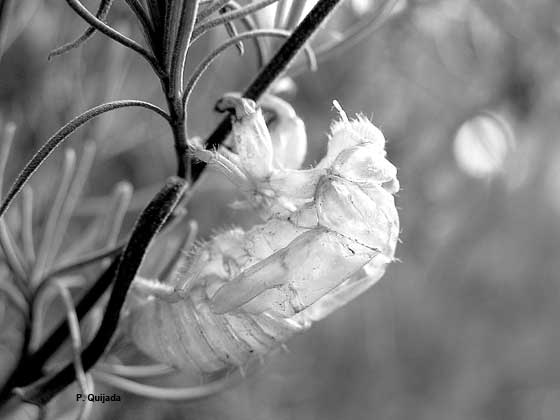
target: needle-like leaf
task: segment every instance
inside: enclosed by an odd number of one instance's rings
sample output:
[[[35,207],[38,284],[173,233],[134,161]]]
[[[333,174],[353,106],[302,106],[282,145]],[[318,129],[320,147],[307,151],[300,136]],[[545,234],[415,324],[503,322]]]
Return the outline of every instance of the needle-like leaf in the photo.
[[[268,6],[274,3],[279,0],[261,0],[252,3],[238,10],[235,10],[224,14],[216,18],[202,22],[196,26],[193,32],[192,37],[194,39],[198,38],[202,34],[211,29],[224,23],[232,20],[237,19],[255,12]]]
[[[261,30],[245,32],[237,36],[226,41],[205,57],[191,74],[191,75],[185,86],[185,92],[183,98],[183,107],[187,107],[189,98],[193,90],[200,78],[218,56],[229,47],[242,40],[265,36],[270,37],[289,38],[291,34],[289,31],[275,29]],[[315,67],[315,60],[313,52],[307,45],[305,48],[309,61],[311,67]]]
[[[125,100],[106,103],[90,109],[78,116],[61,128],[47,141],[24,167],[17,177],[0,206],[0,219],[9,207],[15,197],[33,174],[53,151],[58,146],[71,134],[77,129],[92,119],[104,113],[121,108],[130,107],[141,107],[146,108],[162,116],[166,121],[170,121],[168,115],[160,108],[148,102],[132,100]]]
[[[37,259],[31,274],[31,287],[36,288],[40,282],[45,271],[48,267],[48,262],[51,258],[51,244],[54,240],[57,230],[58,219],[66,199],[71,182],[75,172],[76,156],[74,149],[67,149],[65,155],[59,182],[59,187],[48,215],[42,240],[37,253]]]
[[[49,60],[56,56],[61,55],[69,51],[78,47],[84,43],[90,38],[92,37],[96,29],[90,25],[84,32],[84,33],[74,40],[59,47],[51,51],[48,56],[48,60]],[[97,11],[95,17],[101,21],[104,22],[108,14],[112,4],[114,0],[101,0]]]
[[[156,72],[158,74],[163,74],[163,69],[161,69],[157,60],[152,54],[141,45],[112,28],[92,14],[79,0],[66,0],[70,7],[83,19],[93,27],[115,41],[135,51],[145,58],[149,62]]]

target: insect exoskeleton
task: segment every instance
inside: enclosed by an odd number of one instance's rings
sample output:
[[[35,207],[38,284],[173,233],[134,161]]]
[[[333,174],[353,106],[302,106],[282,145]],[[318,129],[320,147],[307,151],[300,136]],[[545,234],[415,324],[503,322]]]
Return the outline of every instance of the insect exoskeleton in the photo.
[[[303,328],[300,323],[265,312],[252,313],[242,306],[225,313],[217,313],[210,308],[212,295],[226,283],[282,247],[289,244],[294,236],[298,236],[303,231],[286,221],[277,220],[264,226],[260,225],[247,232],[237,229],[225,231],[202,245],[183,261],[182,267],[169,280],[167,293],[151,297],[131,310],[130,319],[131,336],[135,344],[146,354],[157,360],[180,368],[209,373],[237,366],[242,366],[255,356],[267,354],[274,348],[282,345],[289,337]],[[181,294],[178,300],[174,294]]]
[[[156,360],[179,367],[209,373],[246,364],[252,357],[265,354],[365,291],[383,275],[387,264],[393,260],[399,231],[399,222],[393,196],[399,187],[395,168],[385,157],[385,139],[379,130],[363,117],[350,121],[340,108],[341,120],[332,125],[326,157],[315,167],[306,170],[280,168],[271,154],[270,137],[260,111],[252,102],[237,97],[233,127],[234,151],[211,153],[200,151],[197,156],[216,163],[225,173],[238,175],[236,182],[265,221],[247,231],[231,229],[218,234],[183,258],[181,268],[162,284],[137,280],[150,297],[131,311],[131,336],[138,347]],[[268,200],[255,200],[255,194],[266,196]]]

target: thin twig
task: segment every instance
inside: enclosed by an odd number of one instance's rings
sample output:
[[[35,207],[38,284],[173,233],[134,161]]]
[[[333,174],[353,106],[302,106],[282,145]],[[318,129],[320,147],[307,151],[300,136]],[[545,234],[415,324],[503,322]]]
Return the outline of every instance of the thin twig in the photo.
[[[267,47],[265,42],[260,37],[256,37],[253,39],[257,54],[257,61],[258,59],[257,68],[259,69],[263,66],[266,59],[266,53]],[[259,28],[252,15],[249,14],[244,16],[239,18],[239,19],[247,31],[251,31],[258,30]],[[235,10],[239,10],[243,7],[236,1],[232,0],[227,0],[222,3],[226,4],[221,9],[226,9],[230,11]],[[199,34],[197,38],[192,38],[191,44],[200,39],[202,34]],[[233,24],[230,20],[229,24]]]
[[[265,39],[256,36],[253,40],[255,46],[257,58],[257,69],[260,69],[264,64],[266,60],[266,54],[268,47]],[[252,15],[247,15],[239,19],[244,26],[247,31],[251,31],[259,29],[259,28]],[[240,8],[240,7],[236,1],[231,0],[228,4],[229,7],[233,7]]]
[[[93,27],[107,36],[126,47],[130,48],[138,53],[148,61],[157,74],[164,74],[163,69],[161,69],[158,61],[152,54],[141,45],[117,31],[100,20],[95,16],[78,0],[66,0],[70,7],[83,19]]]
[[[85,32],[73,41],[67,43],[55,49],[50,52],[47,59],[49,60],[56,56],[61,55],[79,46],[88,40],[95,32],[95,27],[90,26],[84,31]],[[104,22],[108,14],[112,4],[113,0],[101,0],[96,13],[95,17],[101,21]]]
[[[233,38],[227,40],[204,58],[199,64],[196,69],[192,72],[191,76],[185,86],[185,92],[183,98],[183,106],[187,108],[189,98],[194,88],[202,75],[209,67],[216,58],[225,50],[231,46],[242,40],[263,36],[270,37],[290,38],[291,32],[279,29],[261,29],[259,30],[245,32]],[[305,47],[309,61],[310,67],[314,67],[315,60],[314,57],[313,52],[309,47]]]
[[[209,30],[226,22],[246,16],[266,7],[274,3],[279,0],[261,0],[252,3],[240,9],[229,12],[210,20],[205,21],[197,25],[194,29],[192,36],[193,40],[197,38],[202,34]]]
[[[230,38],[231,38],[235,37],[239,35],[239,33],[234,23],[230,21],[231,22],[226,22],[224,25],[227,33]],[[243,56],[245,53],[245,49],[244,45],[242,41],[240,41],[236,44],[236,48],[238,49],[240,55]],[[220,13],[226,13],[228,9],[225,6],[221,11]]]

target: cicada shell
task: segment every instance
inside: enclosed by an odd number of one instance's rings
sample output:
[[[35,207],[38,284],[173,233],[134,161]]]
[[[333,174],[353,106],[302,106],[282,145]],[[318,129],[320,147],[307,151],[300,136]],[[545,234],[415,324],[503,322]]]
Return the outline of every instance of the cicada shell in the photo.
[[[373,124],[363,117],[351,121],[341,112],[341,120],[333,124],[326,157],[315,167],[308,169],[290,169],[274,164],[270,136],[260,110],[250,101],[239,99],[241,113],[234,117],[233,134],[237,144],[233,152],[210,154],[201,150],[198,155],[221,168],[226,174],[242,173],[236,182],[247,183],[242,190],[265,221],[247,231],[231,229],[216,235],[183,258],[179,269],[163,284],[154,282],[147,288],[149,296],[131,310],[130,334],[137,347],[156,360],[181,368],[210,373],[245,365],[251,358],[264,355],[365,291],[383,275],[387,264],[393,261],[399,230],[399,223],[393,195],[399,188],[395,167],[385,158],[385,138]],[[245,165],[252,159],[259,159],[258,153],[264,153],[267,158]]]

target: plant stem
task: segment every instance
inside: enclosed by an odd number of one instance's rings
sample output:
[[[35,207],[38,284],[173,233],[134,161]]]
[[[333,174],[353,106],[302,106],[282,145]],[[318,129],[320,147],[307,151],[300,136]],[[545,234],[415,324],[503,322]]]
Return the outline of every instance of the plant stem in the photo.
[[[313,34],[334,9],[342,0],[320,0],[308,14],[295,30],[291,36],[282,46],[266,66],[261,71],[245,91],[242,96],[249,99],[256,100],[261,96],[281,73],[285,70],[296,55]],[[206,149],[213,149],[219,147],[230,132],[232,127],[230,117],[222,119],[222,121],[208,138],[206,144]],[[192,181],[194,182],[199,178],[206,166],[206,162],[197,161],[192,163]]]
[[[171,59],[170,78],[170,89],[176,97],[182,97],[184,69],[187,54],[196,19],[198,8],[198,4],[199,0],[185,0],[181,6],[181,10],[179,24]]]
[[[186,135],[185,115],[181,105],[174,110],[173,113],[180,114],[175,118],[174,116],[172,128],[175,144],[175,150],[177,158],[177,176],[187,180],[189,177],[190,160],[188,152],[188,145]],[[181,104],[180,99],[178,104]]]
[[[170,85],[168,77],[161,80],[163,90],[166,97],[170,119],[170,124],[172,131],[176,156],[177,158],[177,176],[184,179],[188,178],[190,170],[190,160],[188,152],[188,146],[186,130],[186,126],[185,111],[182,104],[181,96],[177,96],[177,94]]]

